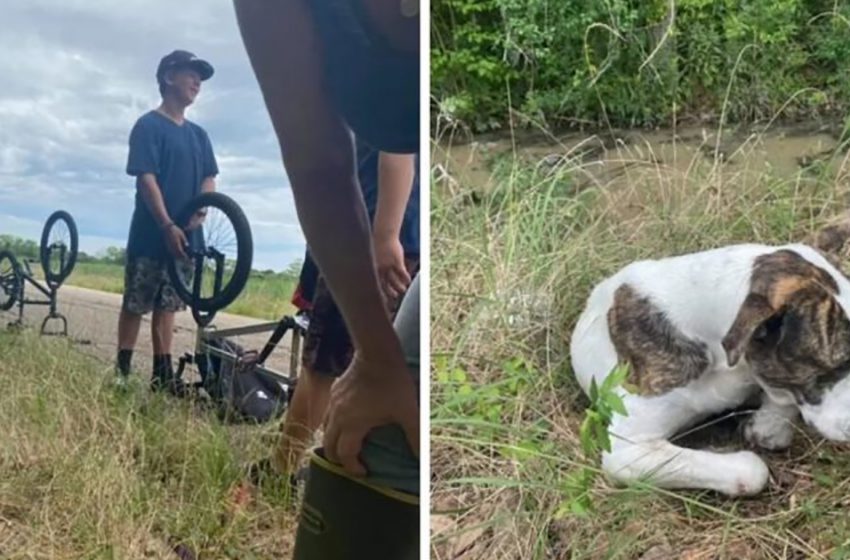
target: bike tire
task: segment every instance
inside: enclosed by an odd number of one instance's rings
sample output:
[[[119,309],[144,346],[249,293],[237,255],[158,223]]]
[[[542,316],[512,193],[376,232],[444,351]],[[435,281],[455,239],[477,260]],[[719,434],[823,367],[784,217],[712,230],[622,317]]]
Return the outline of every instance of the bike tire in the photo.
[[[58,210],[49,216],[42,231],[40,246],[40,259],[46,283],[54,289],[59,287],[68,277],[74,269],[78,255],[78,231],[75,221],[69,213],[63,210]],[[70,238],[70,245],[68,255],[63,267],[58,271],[52,271],[50,264],[50,234],[54,226],[60,221],[64,222],[68,230]]]
[[[4,270],[3,263],[7,259],[11,265],[9,268],[12,274],[11,278],[7,277],[0,277],[0,280],[3,284],[3,288],[0,292],[0,310],[6,311],[12,308],[15,304],[20,296],[20,291],[22,280],[22,276],[20,266],[16,258],[9,250],[0,251],[0,271]]]
[[[210,297],[200,297],[196,300],[192,293],[192,285],[187,287],[178,271],[178,260],[173,258],[168,259],[168,274],[176,293],[185,304],[201,312],[216,312],[228,306],[240,295],[248,280],[251,270],[253,255],[253,243],[250,225],[242,209],[233,199],[222,193],[212,192],[200,194],[189,202],[179,213],[175,223],[184,230],[195,213],[202,208],[216,208],[228,218],[234,230],[236,237],[238,255],[232,276],[220,292]]]

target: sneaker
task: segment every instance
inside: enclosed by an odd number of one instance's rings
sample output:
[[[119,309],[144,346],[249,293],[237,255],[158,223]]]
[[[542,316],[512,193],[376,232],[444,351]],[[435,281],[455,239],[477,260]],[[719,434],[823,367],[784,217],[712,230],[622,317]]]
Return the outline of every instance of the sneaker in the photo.
[[[113,378],[112,386],[120,391],[125,391],[129,390],[130,386],[128,376],[121,374],[116,374]]]

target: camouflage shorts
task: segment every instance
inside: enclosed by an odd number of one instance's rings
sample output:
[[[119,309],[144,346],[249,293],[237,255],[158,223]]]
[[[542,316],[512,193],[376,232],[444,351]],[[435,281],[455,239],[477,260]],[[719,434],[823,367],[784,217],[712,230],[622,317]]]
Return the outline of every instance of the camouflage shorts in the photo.
[[[164,261],[143,257],[129,258],[125,270],[125,285],[122,305],[123,309],[131,313],[143,315],[155,310],[173,312],[185,310],[186,306],[179,297],[170,281]]]

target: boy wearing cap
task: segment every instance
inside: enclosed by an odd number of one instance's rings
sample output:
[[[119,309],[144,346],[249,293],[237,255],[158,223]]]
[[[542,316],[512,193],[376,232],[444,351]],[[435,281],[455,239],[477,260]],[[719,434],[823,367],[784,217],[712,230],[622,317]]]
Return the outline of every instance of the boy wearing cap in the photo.
[[[128,374],[143,315],[152,312],[151,329],[154,359],[151,386],[154,390],[166,389],[174,394],[183,395],[184,388],[180,379],[175,377],[171,357],[171,351],[175,312],[185,308],[170,283],[166,270],[167,258],[185,257],[185,247],[200,244],[200,227],[186,234],[173,222],[173,218],[185,204],[200,193],[214,191],[218,168],[209,137],[203,128],[185,118],[185,111],[195,100],[200,91],[201,83],[213,76],[214,68],[188,51],[176,50],[161,59],[156,74],[162,101],[157,108],[146,113],[137,120],[130,134],[127,173],[136,178],[136,199],[126,250],[125,287],[118,327],[118,345],[117,368],[121,379],[125,379]]]

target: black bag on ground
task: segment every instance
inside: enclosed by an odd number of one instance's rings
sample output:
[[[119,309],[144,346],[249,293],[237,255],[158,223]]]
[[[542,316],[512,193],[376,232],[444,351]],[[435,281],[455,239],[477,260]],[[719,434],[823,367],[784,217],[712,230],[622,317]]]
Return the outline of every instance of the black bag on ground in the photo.
[[[195,357],[202,377],[202,386],[212,399],[222,419],[229,422],[246,422],[263,423],[278,418],[284,411],[288,403],[290,390],[285,384],[271,376],[259,372],[255,366],[258,354],[254,351],[246,352],[243,347],[229,340],[212,338],[207,341],[207,345],[237,356],[236,360],[225,359],[212,353]]]

